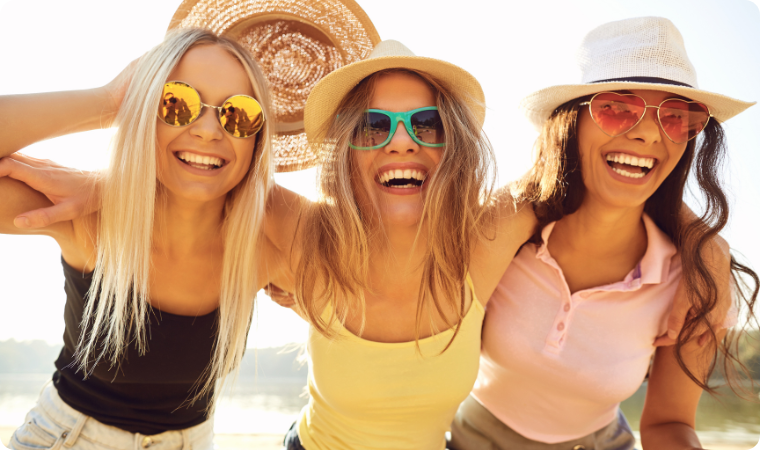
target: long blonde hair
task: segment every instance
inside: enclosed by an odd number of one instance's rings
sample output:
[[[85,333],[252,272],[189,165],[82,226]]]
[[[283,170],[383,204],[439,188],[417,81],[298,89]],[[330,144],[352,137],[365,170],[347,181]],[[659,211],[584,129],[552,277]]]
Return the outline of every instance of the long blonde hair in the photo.
[[[217,45],[238,59],[248,75],[256,98],[262,106],[266,116],[271,118],[270,99],[263,73],[247,52],[233,41],[202,29],[185,29],[171,32],[162,43],[142,57],[116,118],[119,128],[114,138],[110,164],[104,176],[97,240],[97,262],[82,321],[76,361],[86,374],[105,357],[114,366],[133,339],[141,355],[147,350],[146,321],[149,310],[149,283],[154,224],[154,214],[158,191],[156,157],[157,150],[156,113],[166,79],[188,50],[199,45]],[[273,179],[273,164],[271,150],[273,123],[267,120],[257,136],[251,168],[239,184],[228,193],[224,209],[224,250],[215,349],[203,378],[198,380],[191,402],[211,392],[218,380],[223,381],[239,364],[243,355],[257,291],[256,267],[266,200]]]
[[[361,215],[354,189],[361,189],[358,183],[351,184],[352,177],[358,176],[348,143],[364,116],[378,78],[389,73],[405,73],[421,78],[435,93],[437,106],[442,118],[446,141],[441,160],[428,184],[417,243],[424,246],[423,278],[419,290],[414,340],[419,340],[423,312],[430,304],[450,327],[455,327],[455,337],[466,311],[464,293],[466,274],[475,241],[482,236],[490,215],[484,200],[491,197],[495,175],[494,154],[473,112],[457,91],[424,73],[405,69],[390,69],[377,72],[364,79],[342,101],[339,116],[319,135],[326,136],[325,142],[317,143],[323,153],[323,163],[319,176],[321,200],[310,206],[303,214],[303,248],[298,270],[296,296],[299,306],[308,316],[314,327],[325,336],[334,337],[332,323],[337,320],[344,322],[350,311],[365,312],[364,293],[369,287],[370,234],[383,231],[371,229]],[[459,313],[456,323],[451,323],[444,312],[445,301]],[[321,307],[328,302],[332,305],[332,315],[326,321],[321,314]],[[428,239],[418,239],[424,233]]]

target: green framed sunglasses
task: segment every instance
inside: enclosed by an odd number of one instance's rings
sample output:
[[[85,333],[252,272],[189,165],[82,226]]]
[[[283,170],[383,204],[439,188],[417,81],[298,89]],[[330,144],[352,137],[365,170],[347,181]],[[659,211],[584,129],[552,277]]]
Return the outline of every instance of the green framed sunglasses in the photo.
[[[409,135],[417,144],[429,147],[441,147],[445,145],[442,121],[437,107],[432,106],[415,109],[405,112],[393,112],[376,109],[367,109],[362,120],[348,144],[354,150],[373,150],[386,146],[395,134],[399,122],[403,122],[406,130]]]

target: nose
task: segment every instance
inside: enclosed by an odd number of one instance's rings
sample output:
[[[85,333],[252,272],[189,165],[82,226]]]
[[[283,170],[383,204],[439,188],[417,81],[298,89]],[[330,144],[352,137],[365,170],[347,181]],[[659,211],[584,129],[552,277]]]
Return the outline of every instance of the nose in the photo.
[[[384,147],[384,151],[389,154],[410,155],[418,153],[420,150],[420,145],[415,141],[410,136],[403,121],[398,121],[395,133],[391,138],[387,145]]]
[[[223,131],[216,115],[217,111],[212,108],[204,107],[203,108],[200,115],[197,120],[190,125],[190,133],[194,136],[206,141],[222,140],[223,136]]]
[[[651,144],[663,141],[662,131],[658,117],[658,108],[654,107],[647,107],[641,120],[635,127],[626,134],[628,138],[640,141],[646,144]]]

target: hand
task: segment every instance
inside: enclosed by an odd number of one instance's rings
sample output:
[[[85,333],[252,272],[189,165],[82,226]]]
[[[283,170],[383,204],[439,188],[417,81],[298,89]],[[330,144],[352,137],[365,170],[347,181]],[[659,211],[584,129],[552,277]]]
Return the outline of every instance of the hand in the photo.
[[[296,305],[295,296],[291,293],[284,290],[275,285],[271,283],[264,287],[265,294],[282,307],[291,308]]]
[[[731,263],[730,249],[727,242],[717,235],[712,241],[708,242],[702,252],[703,257],[717,286],[718,294],[718,303],[708,316],[709,321],[715,331],[722,328],[732,304],[730,267]],[[674,345],[681,330],[687,318],[692,311],[683,279],[679,283],[675,296],[673,308],[668,319],[668,333],[659,337],[654,341],[653,346],[663,346]],[[710,333],[705,324],[701,322],[695,330],[694,336],[698,336],[698,343],[701,347],[709,340]]]
[[[100,188],[100,181],[97,173],[86,172],[65,167],[48,160],[42,160],[18,153],[0,159],[0,177],[7,176],[23,182],[43,194],[52,202],[53,206],[23,213],[14,218],[14,225],[19,228],[42,228],[58,222],[72,220],[95,211],[99,204]]]
[[[112,104],[111,110],[114,115],[117,113],[122,103],[128,88],[136,71],[139,62],[142,56],[131,62],[110,82],[102,88],[108,96]]]

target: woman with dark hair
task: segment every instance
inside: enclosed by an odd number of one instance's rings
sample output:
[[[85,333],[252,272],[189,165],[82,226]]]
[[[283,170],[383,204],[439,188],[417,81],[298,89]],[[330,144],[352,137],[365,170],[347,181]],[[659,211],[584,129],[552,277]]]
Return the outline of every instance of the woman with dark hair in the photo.
[[[677,29],[667,19],[646,17],[604,24],[587,35],[580,53],[584,84],[546,88],[526,98],[522,105],[530,120],[541,129],[536,165],[518,185],[521,198],[532,201],[539,224],[531,240],[518,253],[489,302],[484,328],[480,373],[472,395],[462,404],[453,425],[451,447],[459,450],[492,448],[551,449],[631,449],[636,441],[617,405],[635,392],[650,369],[650,358],[656,353],[649,375],[647,398],[641,421],[641,439],[645,448],[700,448],[693,424],[699,398],[716,363],[719,347],[729,373],[736,358],[726,328],[736,323],[736,308],[725,317],[707,318],[717,305],[726,302],[719,289],[729,275],[729,268],[711,267],[706,260],[721,250],[711,242],[728,221],[728,206],[717,173],[725,151],[721,122],[743,111],[752,104],[700,90]],[[667,330],[667,319],[678,283],[682,280],[693,308],[674,346],[655,349],[652,342]],[[682,214],[684,188],[692,165],[707,208],[701,219],[685,220]],[[730,270],[735,282],[743,274],[758,283],[755,272],[731,259]],[[747,289],[734,290],[752,311],[758,288],[746,295]],[[701,347],[695,330],[702,325],[708,328],[709,342]]]

